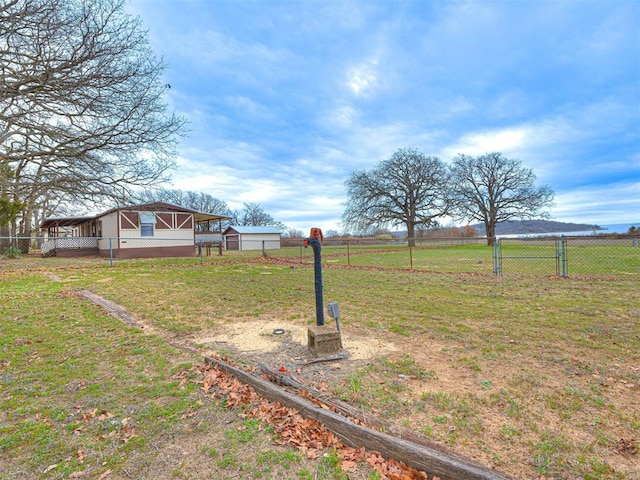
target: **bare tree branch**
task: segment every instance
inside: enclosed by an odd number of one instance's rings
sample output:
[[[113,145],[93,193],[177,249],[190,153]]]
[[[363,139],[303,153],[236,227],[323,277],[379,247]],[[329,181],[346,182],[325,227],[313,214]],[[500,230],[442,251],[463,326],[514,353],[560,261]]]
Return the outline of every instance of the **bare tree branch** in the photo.
[[[153,185],[165,179],[174,162],[176,140],[184,133],[185,119],[168,112],[164,98],[168,87],[162,78],[166,65],[153,54],[139,19],[124,13],[124,0],[13,0],[0,6],[0,161],[15,172],[9,194],[33,210],[55,195],[73,201],[97,201],[127,197],[135,187]],[[29,234],[31,226],[26,209],[23,213],[23,235]]]
[[[413,242],[416,226],[428,227],[436,224],[438,218],[446,215],[449,207],[447,191],[447,168],[439,158],[426,156],[414,149],[400,149],[389,159],[381,162],[371,171],[354,171],[346,182],[348,200],[342,218],[342,222],[346,229],[362,232],[374,227],[396,226],[401,225],[406,226],[409,239]]]

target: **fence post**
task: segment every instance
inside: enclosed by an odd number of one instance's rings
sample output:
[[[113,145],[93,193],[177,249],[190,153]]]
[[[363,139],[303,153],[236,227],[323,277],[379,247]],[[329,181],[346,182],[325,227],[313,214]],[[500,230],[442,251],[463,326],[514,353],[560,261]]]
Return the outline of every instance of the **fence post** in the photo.
[[[413,270],[413,263],[412,248],[411,244],[409,244],[409,248],[410,264],[410,270]]]
[[[500,269],[501,261],[500,262],[501,253],[500,244],[498,239],[494,239],[493,246],[494,273],[495,277],[501,275],[501,267]]]
[[[566,238],[563,234],[561,237],[561,255],[562,273],[562,277],[565,278],[568,276],[567,269],[566,243],[567,244]]]
[[[110,267],[113,267],[113,254],[112,241],[112,237],[110,237],[109,240],[109,253],[110,263]]]
[[[200,239],[199,242],[199,247],[200,265],[204,264],[203,263],[203,248],[204,248],[202,239]]]
[[[350,250],[349,246],[350,244],[348,239],[346,240],[347,252],[347,263],[349,267],[350,265]]]
[[[262,244],[262,255],[264,256],[268,255],[266,253],[265,242],[263,239]]]

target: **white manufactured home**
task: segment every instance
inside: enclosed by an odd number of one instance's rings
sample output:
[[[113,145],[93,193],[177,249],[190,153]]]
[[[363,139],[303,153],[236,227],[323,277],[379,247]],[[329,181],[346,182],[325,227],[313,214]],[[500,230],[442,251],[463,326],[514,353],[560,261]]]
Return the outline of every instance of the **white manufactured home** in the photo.
[[[45,230],[47,238],[41,248],[42,256],[75,256],[92,255],[113,256],[117,258],[162,257],[195,256],[199,234],[206,235],[206,242],[216,231],[214,224],[218,224],[217,231],[220,239],[221,222],[229,217],[198,212],[190,209],[162,202],[155,202],[147,204],[119,207],[94,216],[47,218],[41,225],[41,229]]]

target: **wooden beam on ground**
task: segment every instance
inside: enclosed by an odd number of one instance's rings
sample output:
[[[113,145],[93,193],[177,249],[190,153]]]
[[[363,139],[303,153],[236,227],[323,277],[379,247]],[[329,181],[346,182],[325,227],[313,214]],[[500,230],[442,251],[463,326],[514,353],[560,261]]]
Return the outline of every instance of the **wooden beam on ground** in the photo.
[[[289,392],[276,384],[216,359],[206,356],[205,361],[218,367],[223,371],[234,376],[244,383],[250,385],[261,395],[269,400],[279,402],[298,411],[302,416],[316,420],[324,425],[346,443],[355,446],[360,446],[372,451],[376,451],[386,458],[392,458],[431,476],[439,476],[444,479],[487,480],[509,480],[508,476],[450,452],[424,446],[355,424],[346,418],[332,411],[321,408],[310,401]]]
[[[143,323],[139,321],[124,307],[91,292],[87,290],[81,290],[76,293],[82,297],[103,308],[109,314],[121,320],[128,325],[134,327],[141,329],[145,329],[147,332],[151,331],[160,337],[169,345],[175,348],[194,354],[201,354],[200,350],[187,343],[177,341],[152,328],[146,327]]]
[[[445,451],[442,447],[431,441],[414,433],[404,429],[399,429],[387,425],[374,416],[368,415],[362,410],[357,408],[350,404],[334,398],[327,394],[307,385],[301,383],[288,373],[277,370],[263,363],[259,362],[257,365],[264,374],[272,381],[283,386],[295,388],[296,390],[308,392],[311,396],[321,404],[326,405],[339,414],[355,420],[361,424],[367,425],[377,430],[387,432],[393,437],[402,439],[431,448]]]
[[[308,360],[298,365],[304,366],[321,362],[336,361],[336,360],[345,359],[349,357],[349,352],[339,352],[341,353],[332,354],[321,357]]]
[[[87,290],[81,290],[77,292],[77,294],[89,300],[95,304],[100,306],[108,313],[120,319],[130,326],[134,326],[139,328],[143,328],[141,324],[135,320],[135,318],[123,307],[113,302],[91,292]]]

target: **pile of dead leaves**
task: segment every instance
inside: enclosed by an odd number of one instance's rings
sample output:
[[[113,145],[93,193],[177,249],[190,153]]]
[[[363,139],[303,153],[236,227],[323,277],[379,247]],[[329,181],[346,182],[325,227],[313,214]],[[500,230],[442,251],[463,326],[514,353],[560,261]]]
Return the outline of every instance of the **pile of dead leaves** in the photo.
[[[620,454],[624,454],[633,455],[637,454],[639,450],[637,443],[635,439],[628,439],[620,438],[618,442],[616,442],[615,451]]]
[[[381,474],[382,479],[393,480],[428,480],[428,475],[393,459],[385,459],[378,452],[346,446],[330,431],[316,420],[305,418],[296,410],[276,402],[272,402],[257,394],[252,387],[239,381],[236,377],[232,376],[209,364],[204,364],[175,375],[172,379],[179,379],[184,382],[193,377],[192,373],[195,369],[202,375],[195,381],[200,384],[204,394],[212,398],[223,398],[229,408],[252,406],[243,410],[243,417],[259,419],[272,427],[277,435],[276,443],[291,446],[300,450],[310,458],[317,458],[327,449],[335,450],[342,462],[340,467],[346,472],[354,470],[358,464],[367,463]],[[431,480],[440,480],[437,476]]]

